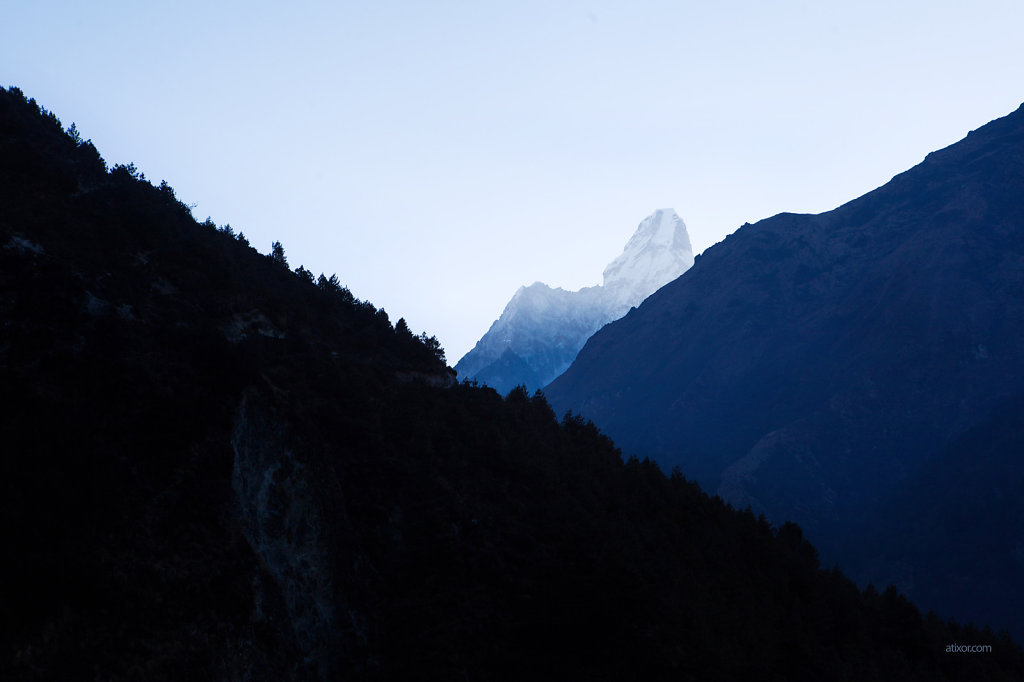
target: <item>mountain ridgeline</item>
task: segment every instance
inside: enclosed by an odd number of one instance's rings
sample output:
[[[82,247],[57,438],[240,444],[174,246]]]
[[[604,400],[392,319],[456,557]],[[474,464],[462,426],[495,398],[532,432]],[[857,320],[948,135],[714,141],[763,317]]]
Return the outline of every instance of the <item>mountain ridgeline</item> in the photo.
[[[836,561],[862,582],[895,583],[923,605],[955,617],[996,624],[1024,635],[1024,511],[1019,498],[1024,486],[1024,402],[1024,108],[1020,109],[979,129],[867,195],[821,215],[782,214],[742,228],[704,253],[689,271],[648,298],[644,305],[592,337],[569,370],[545,390],[554,407],[589,416],[627,451],[654,458],[666,468],[677,466],[735,505],[801,524],[829,562]]]
[[[693,254],[685,224],[672,209],[659,209],[642,221],[620,255],[604,269],[603,284],[571,291],[550,287],[540,282],[519,289],[487,332],[455,366],[460,378],[475,380],[494,388],[503,394],[520,385],[531,391],[547,385],[569,366],[588,338],[605,324],[619,318],[659,288],[679,275],[693,264]]]
[[[281,244],[262,256],[231,230],[196,221],[165,182],[156,188],[131,166],[107,168],[93,146],[14,88],[0,92],[0,374],[4,551],[0,560],[0,678],[15,680],[393,680],[426,679],[519,680],[1018,680],[1024,677],[1024,652],[1006,636],[924,615],[894,589],[860,591],[838,571],[819,568],[815,550],[793,523],[776,526],[706,495],[678,472],[667,477],[653,462],[627,459],[591,423],[572,415],[558,421],[543,396],[456,383],[435,340],[414,334],[331,279],[288,268]],[[946,653],[952,644],[987,647],[985,654]]]

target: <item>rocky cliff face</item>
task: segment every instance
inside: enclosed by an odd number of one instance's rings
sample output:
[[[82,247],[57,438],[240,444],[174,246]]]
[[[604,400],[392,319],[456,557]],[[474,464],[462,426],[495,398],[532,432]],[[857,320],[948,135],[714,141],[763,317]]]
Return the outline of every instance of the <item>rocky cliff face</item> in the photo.
[[[955,437],[982,422],[1024,386],[1024,270],[1024,109],[987,125],[867,195],[822,215],[782,214],[743,228],[707,251],[685,275],[652,295],[635,311],[592,336],[570,369],[547,389],[557,410],[575,409],[592,418],[628,451],[656,457],[666,467],[678,466],[737,505],[763,511],[776,521],[795,519],[825,548],[827,560],[852,561],[849,550],[861,518],[933,462]],[[980,564],[971,581],[951,581],[950,586],[982,583],[987,570]],[[1014,574],[1007,563],[995,573]],[[983,611],[959,615],[981,619]]]
[[[313,472],[297,453],[294,439],[287,436],[287,424],[256,391],[244,394],[236,415],[231,442],[233,452],[232,485],[239,514],[238,518],[247,542],[274,583],[264,586],[258,577],[254,584],[254,619],[266,622],[271,618],[263,606],[277,594],[283,602],[286,622],[275,624],[288,635],[296,649],[305,653],[290,672],[298,679],[330,679],[336,675],[341,652],[336,649],[339,638],[334,616],[341,605],[333,581],[335,570],[331,556],[329,526],[343,520],[326,521],[314,493]]]
[[[504,393],[519,384],[531,390],[543,387],[566,369],[589,337],[605,324],[620,317],[666,283],[677,277],[693,264],[693,254],[685,225],[672,209],[659,209],[640,224],[620,255],[605,268],[603,285],[568,291],[538,282],[518,290],[497,320],[471,351],[464,356],[455,367],[460,377],[474,379]]]

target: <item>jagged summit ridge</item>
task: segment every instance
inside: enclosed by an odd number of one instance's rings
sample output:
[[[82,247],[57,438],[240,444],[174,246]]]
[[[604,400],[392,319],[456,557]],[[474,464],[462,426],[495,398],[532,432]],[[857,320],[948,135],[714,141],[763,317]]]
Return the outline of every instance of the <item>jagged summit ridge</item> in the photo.
[[[603,278],[606,296],[615,300],[616,307],[622,309],[620,316],[655,291],[677,277],[694,263],[692,248],[685,224],[672,208],[657,209],[640,224],[620,255],[604,269]]]
[[[692,262],[692,250],[685,224],[672,208],[659,209],[642,221],[633,235],[625,246],[622,253],[606,267],[603,273],[604,286],[611,286],[626,281],[652,277],[656,273],[656,269],[648,268],[642,269],[638,266],[649,263],[660,266],[664,263],[676,260],[683,261],[688,254]]]
[[[619,318],[663,285],[679,276],[693,264],[692,249],[685,224],[672,208],[656,210],[642,221],[619,255],[604,270],[603,284],[572,291],[551,287],[539,281],[519,288],[496,321],[471,351],[455,366],[461,377],[475,379],[504,392],[521,383],[531,389],[541,388],[562,373],[571,363],[588,338],[605,324]]]

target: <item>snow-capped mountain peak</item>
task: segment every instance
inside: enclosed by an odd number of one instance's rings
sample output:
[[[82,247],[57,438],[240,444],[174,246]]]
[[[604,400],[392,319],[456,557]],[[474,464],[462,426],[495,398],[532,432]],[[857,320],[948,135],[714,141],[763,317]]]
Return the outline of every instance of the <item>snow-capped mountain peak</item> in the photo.
[[[617,308],[625,306],[625,310],[642,302],[645,298],[692,266],[694,260],[691,246],[685,224],[672,208],[659,209],[642,221],[620,255],[604,269],[604,286]]]
[[[604,284],[573,291],[550,287],[540,281],[518,289],[498,319],[470,352],[459,361],[455,368],[461,376],[479,380],[504,392],[520,383],[532,389],[544,386],[565,370],[590,336],[605,324],[617,319],[663,285],[680,275],[694,263],[686,226],[673,209],[659,209],[642,221],[620,255],[604,269]]]

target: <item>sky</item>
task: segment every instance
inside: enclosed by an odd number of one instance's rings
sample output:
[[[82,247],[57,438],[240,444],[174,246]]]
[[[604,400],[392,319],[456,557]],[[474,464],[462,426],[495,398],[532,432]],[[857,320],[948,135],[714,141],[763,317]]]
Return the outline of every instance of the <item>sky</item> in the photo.
[[[151,181],[167,180],[197,217],[241,230],[262,253],[280,239],[291,265],[338,276],[354,293],[439,339],[453,365],[490,326],[519,286],[539,281],[569,289],[600,283],[603,267],[617,256],[641,220],[657,208],[674,207],[687,224],[696,253],[742,226],[784,211],[817,214],[857,197],[1024,102],[1024,4],[1018,0],[759,1],[493,2],[354,2],[186,0],[176,2],[0,0],[0,85],[18,87],[95,144],[109,164],[133,162]]]

